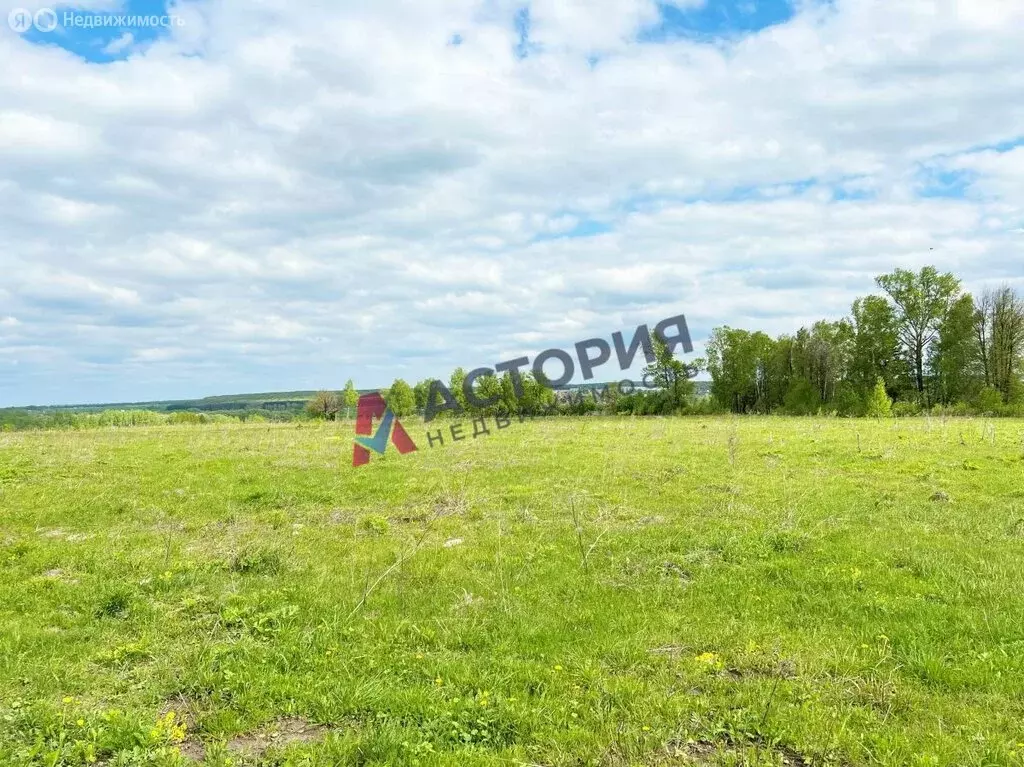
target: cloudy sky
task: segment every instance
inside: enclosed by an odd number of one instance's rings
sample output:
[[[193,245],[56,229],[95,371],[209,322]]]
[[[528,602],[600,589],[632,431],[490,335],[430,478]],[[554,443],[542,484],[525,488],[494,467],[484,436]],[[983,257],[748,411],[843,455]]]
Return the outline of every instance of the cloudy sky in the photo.
[[[783,332],[820,318],[842,316],[881,271],[932,263],[962,275],[969,290],[1008,281],[1024,287],[1024,6],[1019,0],[457,0],[296,2],[291,0],[100,1],[56,7],[57,29],[16,31],[3,21],[47,5],[37,0],[0,1],[0,406],[194,397],[223,393],[339,387],[350,377],[362,388],[448,373],[686,313],[697,347],[713,326],[727,324]],[[175,18],[164,28],[74,25],[72,17],[161,13]]]

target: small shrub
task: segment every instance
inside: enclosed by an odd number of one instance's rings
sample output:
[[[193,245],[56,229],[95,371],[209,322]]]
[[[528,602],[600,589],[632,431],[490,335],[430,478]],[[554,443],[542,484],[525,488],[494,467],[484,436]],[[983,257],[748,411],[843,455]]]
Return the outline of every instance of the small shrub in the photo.
[[[130,610],[132,599],[132,593],[126,589],[115,589],[104,594],[96,610],[96,617],[101,618],[105,617],[118,618],[125,617]]]
[[[910,401],[899,401],[892,404],[891,411],[892,416],[899,418],[902,417],[913,417],[922,415],[922,407],[919,403]]]
[[[291,520],[290,516],[282,510],[278,509],[265,514],[265,520],[268,525],[274,529],[280,530],[288,526]]]
[[[959,401],[953,405],[946,411],[948,415],[956,417],[964,417],[970,415],[971,409],[967,402]]]
[[[766,541],[771,551],[780,554],[795,553],[803,550],[807,544],[806,536],[785,531],[777,531],[766,536]]]
[[[177,411],[170,415],[167,422],[170,424],[186,424],[193,425],[206,423],[207,419],[204,414],[190,411]]]
[[[244,550],[236,554],[232,562],[231,569],[237,573],[247,574],[268,575],[278,574],[284,567],[284,561],[282,555],[277,550],[261,548],[253,550]]]
[[[833,405],[839,416],[854,417],[863,415],[864,403],[854,386],[846,382],[842,382],[838,388],[833,401]]]
[[[866,402],[865,413],[866,417],[887,418],[892,416],[892,401],[889,397],[884,382],[882,378],[878,378],[875,387]]]
[[[718,415],[727,413],[728,409],[723,407],[719,402],[712,397],[708,396],[704,396],[696,398],[686,406],[683,412],[686,415]]]
[[[385,517],[375,514],[364,515],[359,521],[358,526],[361,530],[378,535],[384,535],[390,530],[390,523]]]
[[[794,381],[784,398],[784,410],[787,414],[803,416],[812,415],[818,411],[821,406],[821,399],[818,392],[807,378],[799,378]]]
[[[977,411],[983,414],[994,414],[999,412],[1003,407],[1003,398],[1001,393],[993,387],[985,387],[979,394],[975,401],[975,407]]]

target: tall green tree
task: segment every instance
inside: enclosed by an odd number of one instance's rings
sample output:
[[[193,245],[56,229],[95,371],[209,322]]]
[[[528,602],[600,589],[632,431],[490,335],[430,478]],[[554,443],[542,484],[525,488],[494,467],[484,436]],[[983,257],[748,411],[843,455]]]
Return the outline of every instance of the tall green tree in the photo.
[[[790,390],[797,385],[798,375],[798,358],[800,348],[796,339],[792,336],[784,334],[776,339],[766,363],[767,378],[766,399],[771,410],[785,405]]]
[[[665,412],[677,412],[695,398],[696,386],[692,380],[700,371],[703,366],[702,360],[689,363],[676,359],[668,345],[655,335],[652,339],[652,348],[656,361],[644,368],[645,379],[661,389],[661,398],[664,405],[661,409]]]
[[[466,398],[463,387],[466,377],[466,371],[461,367],[457,367],[452,373],[449,380],[449,390],[463,412],[468,412],[468,407]]]
[[[960,297],[953,304],[940,326],[938,336],[930,350],[929,364],[935,397],[940,403],[947,404],[972,399],[981,387],[981,377],[978,370],[978,350],[976,333],[976,311],[973,297],[968,294]]]
[[[960,291],[960,281],[950,273],[941,274],[932,266],[925,266],[917,273],[902,269],[895,269],[892,273],[878,276],[875,281],[886,293],[894,306],[898,339],[905,355],[912,368],[918,396],[923,399],[925,391],[925,364],[929,347],[938,335],[940,327]]]
[[[417,410],[423,410],[426,406],[430,389],[431,379],[425,379],[418,382],[413,386],[413,391]]]
[[[976,307],[975,328],[978,354],[983,370],[985,385],[999,391],[1006,403],[1020,396],[1022,388],[1020,376],[1024,368],[1024,300],[1010,287],[1004,286],[997,289],[986,291],[981,297]]]
[[[479,412],[488,414],[492,414],[498,411],[501,407],[502,384],[500,379],[492,375],[487,375],[476,379],[475,388],[477,398],[481,401],[489,401],[494,400],[495,403],[482,408],[476,407],[469,408],[474,412]]]
[[[522,373],[521,379],[523,396],[520,400],[521,404],[521,411],[532,413],[541,413],[555,404],[556,400],[556,395],[553,389],[540,380],[531,372]]]
[[[812,326],[806,347],[807,377],[813,384],[820,400],[824,403],[831,403],[835,398],[840,382],[847,378],[854,351],[854,328],[848,320],[844,319],[835,322],[819,321]]]
[[[854,301],[851,313],[854,331],[854,339],[849,374],[849,380],[862,397],[867,395],[876,384],[877,379],[881,377],[890,391],[898,390],[907,371],[906,363],[900,357],[899,335],[895,313],[891,304],[883,297],[871,295]]]
[[[406,416],[411,414],[415,411],[416,405],[415,396],[412,389],[407,382],[400,378],[397,378],[388,389],[387,398],[387,403],[396,416]]]
[[[712,396],[724,407],[736,412],[767,411],[771,407],[767,395],[774,388],[769,379],[772,369],[771,360],[775,342],[764,333],[726,327],[714,328],[706,346],[707,354],[707,367],[712,377]]]
[[[499,380],[500,397],[499,402],[497,407],[497,411],[509,414],[518,413],[522,406],[520,399],[516,394],[513,380],[509,372],[505,372]]]
[[[347,415],[351,415],[358,405],[359,395],[353,383],[352,379],[347,380],[341,396],[341,405],[346,411]]]

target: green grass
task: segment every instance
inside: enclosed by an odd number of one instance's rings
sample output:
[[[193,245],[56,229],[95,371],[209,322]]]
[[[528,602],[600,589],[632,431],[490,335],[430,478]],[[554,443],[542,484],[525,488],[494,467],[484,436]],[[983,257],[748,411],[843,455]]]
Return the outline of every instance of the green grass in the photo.
[[[1014,765],[1024,760],[1024,422],[1011,420],[591,419],[519,422],[485,436],[427,450],[423,428],[406,424],[421,450],[405,457],[393,452],[352,470],[350,426],[303,424],[143,428],[101,431],[0,434],[0,763],[16,765],[188,765],[205,750],[207,764],[360,765]]]

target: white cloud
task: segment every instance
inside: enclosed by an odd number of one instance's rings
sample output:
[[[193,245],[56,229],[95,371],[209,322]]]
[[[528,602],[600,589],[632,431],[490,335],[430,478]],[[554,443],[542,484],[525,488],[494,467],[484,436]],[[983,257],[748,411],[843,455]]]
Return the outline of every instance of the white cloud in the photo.
[[[4,155],[31,153],[42,151],[52,155],[78,154],[85,155],[95,148],[97,138],[90,130],[71,121],[60,120],[43,115],[9,110],[5,110],[0,113],[0,150]]]
[[[112,55],[120,54],[134,43],[134,35],[130,32],[126,32],[122,35],[109,43],[102,49],[104,53]]]
[[[140,362],[162,362],[177,359],[188,355],[188,350],[173,348],[148,348],[138,350],[133,354],[133,359]]]
[[[363,386],[495,362],[508,347],[568,343],[686,311],[695,339],[716,324],[751,325],[780,333],[814,317],[841,315],[881,270],[930,262],[959,271],[972,287],[1012,277],[1024,254],[1021,148],[1004,151],[1024,131],[1024,56],[1019,41],[1024,5],[1002,0],[848,0],[809,4],[790,22],[730,40],[638,44],[634,33],[658,18],[648,0],[531,3],[529,56],[517,59],[516,3],[436,0],[347,4],[300,13],[282,0],[204,0],[175,8],[187,24],[114,64],[90,64],[59,48],[0,34],[6,76],[0,85],[0,316],[18,317],[18,378],[0,373],[0,403],[36,399],[121,399],[325,385],[352,376]],[[969,185],[964,198],[927,197],[921,173],[961,173]],[[597,237],[570,238],[595,220],[609,230]]]
[[[256,320],[235,319],[228,324],[227,331],[230,335],[243,340],[250,339],[293,339],[303,337],[309,333],[309,329],[301,323],[283,318],[279,316],[270,316]]]

